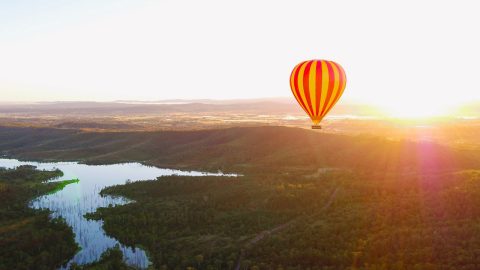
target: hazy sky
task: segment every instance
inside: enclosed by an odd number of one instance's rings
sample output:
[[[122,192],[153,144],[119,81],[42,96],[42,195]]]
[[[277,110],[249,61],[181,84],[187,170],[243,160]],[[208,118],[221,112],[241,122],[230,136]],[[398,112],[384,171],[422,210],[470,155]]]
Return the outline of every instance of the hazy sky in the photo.
[[[298,62],[308,59],[329,59],[340,63],[346,71],[348,80],[344,98],[381,105],[418,108],[427,104],[432,110],[451,104],[480,99],[480,41],[478,31],[480,21],[478,1],[300,1],[244,1],[184,1],[180,0],[144,1],[43,1],[0,1],[0,101],[77,100],[116,100],[123,99],[152,100],[176,98],[214,98],[218,99],[290,96],[289,77],[291,70]]]

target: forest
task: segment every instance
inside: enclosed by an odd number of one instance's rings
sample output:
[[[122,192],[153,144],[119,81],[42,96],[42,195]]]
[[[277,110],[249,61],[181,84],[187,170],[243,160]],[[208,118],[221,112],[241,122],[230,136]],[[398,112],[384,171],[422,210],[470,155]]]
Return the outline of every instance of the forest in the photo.
[[[401,270],[405,269],[459,269],[472,270],[480,268],[480,241],[477,236],[480,232],[480,171],[469,170],[437,174],[406,173],[402,174],[363,173],[341,170],[331,170],[308,175],[291,173],[278,176],[264,175],[249,176],[232,179],[207,177],[193,178],[176,176],[159,178],[155,181],[137,182],[105,189],[104,194],[123,195],[136,200],[135,204],[101,209],[89,217],[104,219],[106,232],[116,237],[123,243],[143,246],[150,252],[154,269],[360,269],[364,270],[383,269]]]
[[[48,211],[29,208],[28,204],[33,198],[56,190],[64,185],[63,181],[52,183],[44,183],[50,179],[64,175],[60,170],[50,171],[37,170],[34,166],[23,165],[13,169],[0,168],[0,269],[10,269],[27,270],[31,269],[48,270],[59,267],[68,261],[75,253],[78,247],[74,241],[74,236],[72,231],[61,218],[51,219]]]
[[[182,132],[88,132],[56,129],[0,128],[0,152],[7,156],[18,158],[32,157],[41,160],[74,160],[94,164],[136,161],[152,165],[177,168],[241,173],[241,177],[198,177],[170,176],[106,188],[101,194],[125,196],[135,201],[126,205],[103,208],[86,216],[91,219],[103,219],[106,233],[128,246],[138,246],[146,250],[155,269],[316,269],[363,270],[480,269],[480,242],[476,236],[480,234],[480,170],[478,152],[470,149],[455,148],[429,142],[395,141],[373,136],[352,136],[328,134],[283,127],[264,127]],[[48,220],[48,212],[29,209],[26,203],[32,198],[59,188],[58,184],[44,184],[43,181],[62,172],[42,172],[28,166],[14,170],[2,170],[0,176],[1,207],[0,244],[2,257],[0,269],[54,269],[72,257],[76,249],[71,230],[60,219]],[[71,266],[76,269],[129,269],[122,261],[120,251],[114,248],[106,252],[100,261],[87,265]]]
[[[480,167],[480,153],[477,148],[467,147],[459,148],[427,141],[392,140],[378,136],[364,135],[344,135],[310,131],[305,129],[276,126],[252,127],[240,127],[221,129],[177,131],[131,132],[89,132],[71,129],[0,127],[0,154],[13,158],[33,160],[66,161],[74,160],[90,164],[106,164],[136,161],[159,167],[208,171],[218,171],[237,173],[262,173],[266,167],[271,168],[278,172],[285,172],[300,169],[316,170],[323,167],[338,167],[371,172],[373,166],[376,170],[393,171],[419,169],[431,171],[438,170],[468,169]]]
[[[123,255],[118,245],[113,248],[108,249],[103,253],[98,261],[83,265],[78,265],[74,263],[70,266],[70,270],[135,270],[135,268],[127,265],[123,260]]]

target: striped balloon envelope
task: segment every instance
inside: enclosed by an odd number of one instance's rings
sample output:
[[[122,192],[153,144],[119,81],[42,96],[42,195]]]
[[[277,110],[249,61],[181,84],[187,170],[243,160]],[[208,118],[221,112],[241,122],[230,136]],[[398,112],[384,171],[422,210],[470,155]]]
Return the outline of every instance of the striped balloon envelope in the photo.
[[[343,94],[346,84],[346,76],[342,67],[338,64],[332,61],[322,60],[305,61],[295,66],[290,77],[290,83],[291,89],[296,99],[302,108],[310,117],[314,124],[312,128],[316,129],[320,128],[319,123],[332,108]]]

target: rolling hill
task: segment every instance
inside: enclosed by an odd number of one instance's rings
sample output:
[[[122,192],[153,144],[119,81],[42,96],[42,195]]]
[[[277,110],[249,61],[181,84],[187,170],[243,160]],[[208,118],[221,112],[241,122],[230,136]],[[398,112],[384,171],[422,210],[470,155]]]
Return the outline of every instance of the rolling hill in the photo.
[[[106,163],[136,161],[164,167],[200,169],[214,171],[219,170],[241,172],[260,172],[267,170],[285,171],[294,169],[311,170],[326,167],[337,167],[370,171],[375,170],[383,172],[394,171],[410,172],[420,170],[424,172],[474,168],[478,168],[477,154],[472,151],[458,150],[428,142],[392,141],[377,137],[360,135],[354,136],[321,133],[303,129],[282,127],[245,127],[192,131],[121,132],[88,132],[70,129],[0,127],[0,153],[5,156],[26,159],[53,160],[76,160],[89,163]]]

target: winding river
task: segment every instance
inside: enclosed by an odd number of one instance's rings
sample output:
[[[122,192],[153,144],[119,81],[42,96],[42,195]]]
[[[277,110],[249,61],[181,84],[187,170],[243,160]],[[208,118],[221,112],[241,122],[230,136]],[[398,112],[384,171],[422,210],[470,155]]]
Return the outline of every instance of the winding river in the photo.
[[[100,191],[106,187],[119,184],[123,184],[127,181],[137,181],[155,179],[159,176],[175,175],[194,176],[237,176],[233,174],[208,173],[193,171],[184,171],[146,166],[139,163],[129,163],[106,165],[87,165],[74,162],[66,162],[44,163],[19,161],[15,159],[0,159],[0,167],[12,168],[22,165],[32,165],[42,170],[60,169],[65,174],[61,178],[49,180],[52,181],[79,179],[79,182],[68,185],[63,189],[55,193],[41,196],[35,199],[30,203],[30,207],[37,209],[49,209],[52,213],[52,217],[62,217],[75,233],[75,240],[81,248],[63,269],[68,269],[71,263],[84,264],[98,260],[104,251],[119,244],[123,253],[125,261],[130,265],[143,269],[147,268],[150,262],[145,251],[137,247],[129,247],[122,245],[114,238],[107,236],[102,227],[103,221],[88,220],[83,216],[87,213],[95,212],[98,208],[126,204],[131,201],[123,197],[100,196]]]

